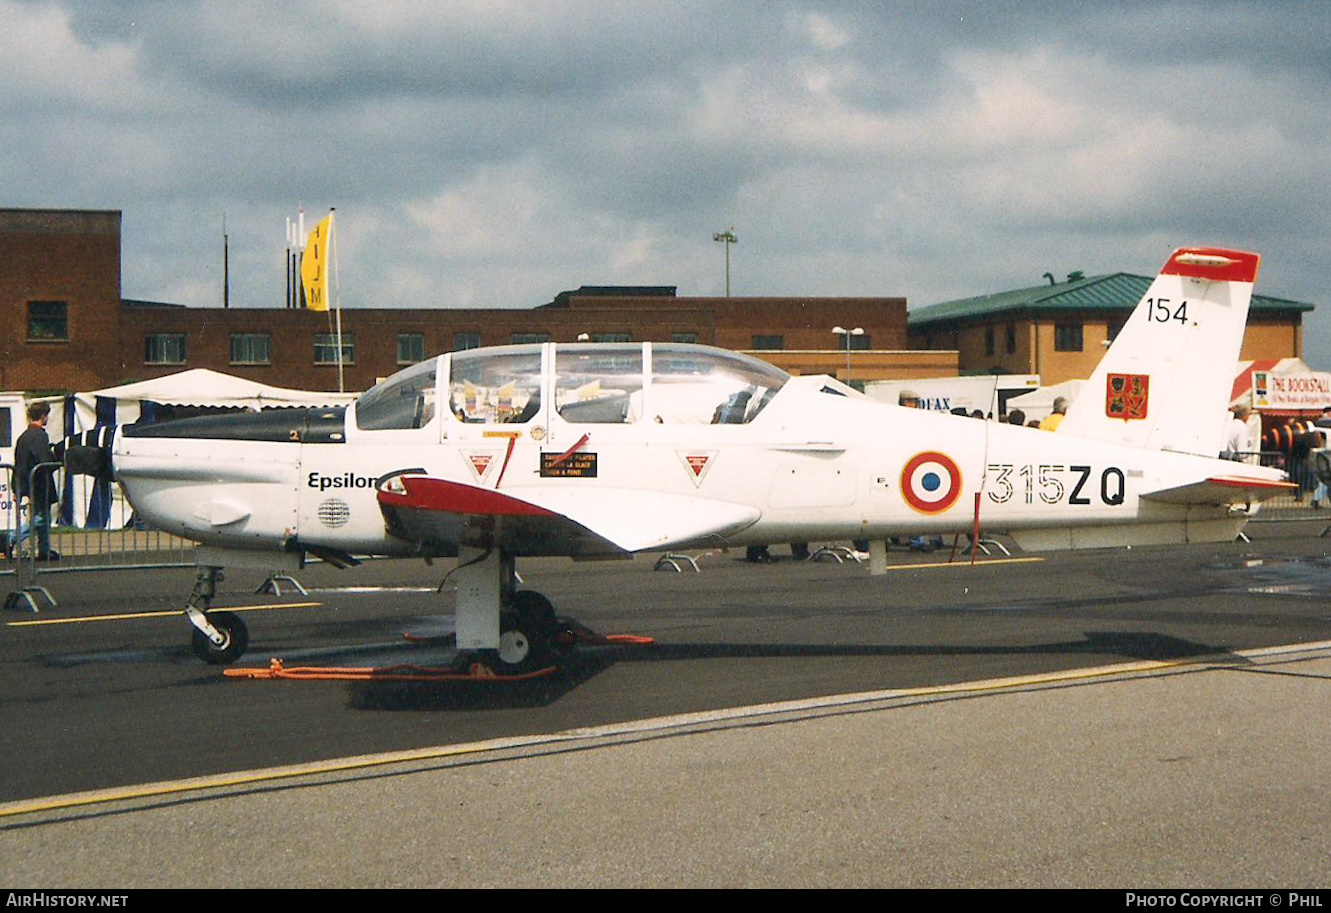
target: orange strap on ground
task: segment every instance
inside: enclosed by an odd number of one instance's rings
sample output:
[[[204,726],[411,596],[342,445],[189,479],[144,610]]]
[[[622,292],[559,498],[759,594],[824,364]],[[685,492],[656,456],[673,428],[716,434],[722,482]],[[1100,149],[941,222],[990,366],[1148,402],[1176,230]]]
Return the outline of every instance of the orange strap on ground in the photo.
[[[239,668],[223,670],[224,677],[254,680],[289,680],[391,682],[519,682],[550,676],[560,671],[554,666],[517,675],[498,675],[481,663],[473,663],[469,669],[461,671],[452,668],[411,665],[397,665],[386,667],[286,667],[280,658],[271,658],[268,668]],[[630,645],[651,645],[655,641],[649,637],[633,635],[602,635],[570,620],[562,619],[563,630],[555,637],[557,643],[567,648],[580,643],[595,646]],[[454,635],[424,636],[405,634],[407,641],[422,643],[456,642]]]
[[[268,668],[224,669],[224,677],[257,680],[356,681],[395,682],[457,682],[472,681],[517,682],[546,677],[559,671],[555,666],[518,675],[497,675],[482,664],[474,664],[467,672],[459,672],[450,668],[404,665],[385,667],[286,667],[280,659],[272,658]]]

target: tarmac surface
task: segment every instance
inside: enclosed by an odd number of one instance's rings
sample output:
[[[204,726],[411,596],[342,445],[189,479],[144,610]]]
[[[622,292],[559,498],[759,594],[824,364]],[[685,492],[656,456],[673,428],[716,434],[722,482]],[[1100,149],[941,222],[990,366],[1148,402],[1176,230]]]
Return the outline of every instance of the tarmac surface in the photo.
[[[971,566],[893,550],[889,575],[873,579],[862,565],[792,562],[755,567],[722,555],[702,561],[703,573],[652,572],[650,559],[614,563],[523,562],[523,577],[569,614],[603,632],[650,634],[655,646],[584,649],[565,675],[529,685],[479,686],[233,681],[190,657],[180,616],[116,617],[179,608],[193,575],[178,570],[72,573],[43,577],[61,605],[33,616],[6,612],[0,632],[6,775],[0,787],[0,883],[37,887],[564,886],[880,886],[1317,888],[1327,885],[1331,843],[1331,561],[1318,525],[1253,524],[1253,543],[1058,554]],[[217,604],[250,606],[251,652],[241,663],[393,664],[403,653],[402,627],[438,630],[450,597],[433,592],[447,568],[387,561],[338,576],[316,567],[301,575],[310,595],[254,596],[254,581],[233,574]]]

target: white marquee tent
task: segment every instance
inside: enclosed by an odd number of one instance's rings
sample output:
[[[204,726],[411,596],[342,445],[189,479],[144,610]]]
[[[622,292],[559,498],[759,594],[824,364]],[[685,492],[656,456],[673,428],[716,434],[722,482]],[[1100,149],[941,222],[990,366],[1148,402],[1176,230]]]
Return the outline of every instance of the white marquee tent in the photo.
[[[334,406],[349,404],[358,394],[296,390],[268,385],[206,369],[191,369],[155,379],[50,399],[52,411],[48,429],[53,442],[99,428],[133,423],[143,417],[150,418],[158,406],[181,406],[259,410],[273,408]],[[65,499],[60,511],[62,523],[78,525],[121,525],[127,518],[118,492],[97,492],[98,484],[88,477],[74,476],[65,481]],[[116,502],[113,507],[108,501],[112,496]]]
[[[145,402],[165,405],[247,409],[255,411],[267,408],[344,405],[354,400],[357,394],[297,390],[273,386],[206,369],[187,370],[159,378],[73,395],[76,413],[74,433],[88,430],[99,424],[129,424],[139,419]],[[102,405],[103,419],[98,421],[98,399],[115,403],[114,419],[108,423],[105,415],[109,406]],[[70,430],[63,420],[58,426],[53,415],[51,425]]]

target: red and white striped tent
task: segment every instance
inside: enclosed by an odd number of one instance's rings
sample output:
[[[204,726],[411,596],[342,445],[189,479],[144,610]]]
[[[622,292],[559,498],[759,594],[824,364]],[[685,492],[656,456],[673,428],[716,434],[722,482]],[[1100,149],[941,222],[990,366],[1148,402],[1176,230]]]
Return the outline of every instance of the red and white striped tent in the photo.
[[[1231,396],[1231,407],[1243,404],[1251,406],[1264,417],[1303,417],[1319,415],[1324,407],[1331,405],[1331,373],[1314,371],[1298,357],[1276,359],[1262,359],[1240,362]]]

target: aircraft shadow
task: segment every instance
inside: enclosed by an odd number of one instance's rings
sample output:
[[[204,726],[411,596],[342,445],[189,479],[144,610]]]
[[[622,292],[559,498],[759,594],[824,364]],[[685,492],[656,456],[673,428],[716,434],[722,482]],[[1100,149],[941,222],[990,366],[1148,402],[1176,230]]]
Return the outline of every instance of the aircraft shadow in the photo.
[[[569,692],[612,666],[614,658],[598,654],[579,655],[566,662],[556,673],[545,677],[521,681],[378,682],[374,681],[354,682],[349,685],[350,707],[359,710],[388,711],[410,711],[427,710],[448,711],[537,708],[552,705]]]
[[[1081,640],[1057,643],[1000,646],[941,644],[901,645],[852,644],[692,643],[582,648],[573,654],[556,675],[522,682],[358,682],[350,684],[350,704],[354,709],[378,711],[415,710],[462,711],[546,707],[619,663],[657,663],[740,658],[779,659],[841,657],[1075,656],[1098,657],[1115,661],[1164,661],[1208,657],[1218,662],[1247,663],[1244,658],[1233,655],[1228,648],[1199,643],[1156,632],[1089,632]]]
[[[1084,640],[1059,643],[997,646],[941,644],[898,645],[700,644],[653,645],[647,648],[617,648],[616,661],[653,661],[743,657],[747,658],[889,656],[954,656],[1079,654],[1121,657],[1127,660],[1168,660],[1229,653],[1228,649],[1189,641],[1153,632],[1087,632]]]

